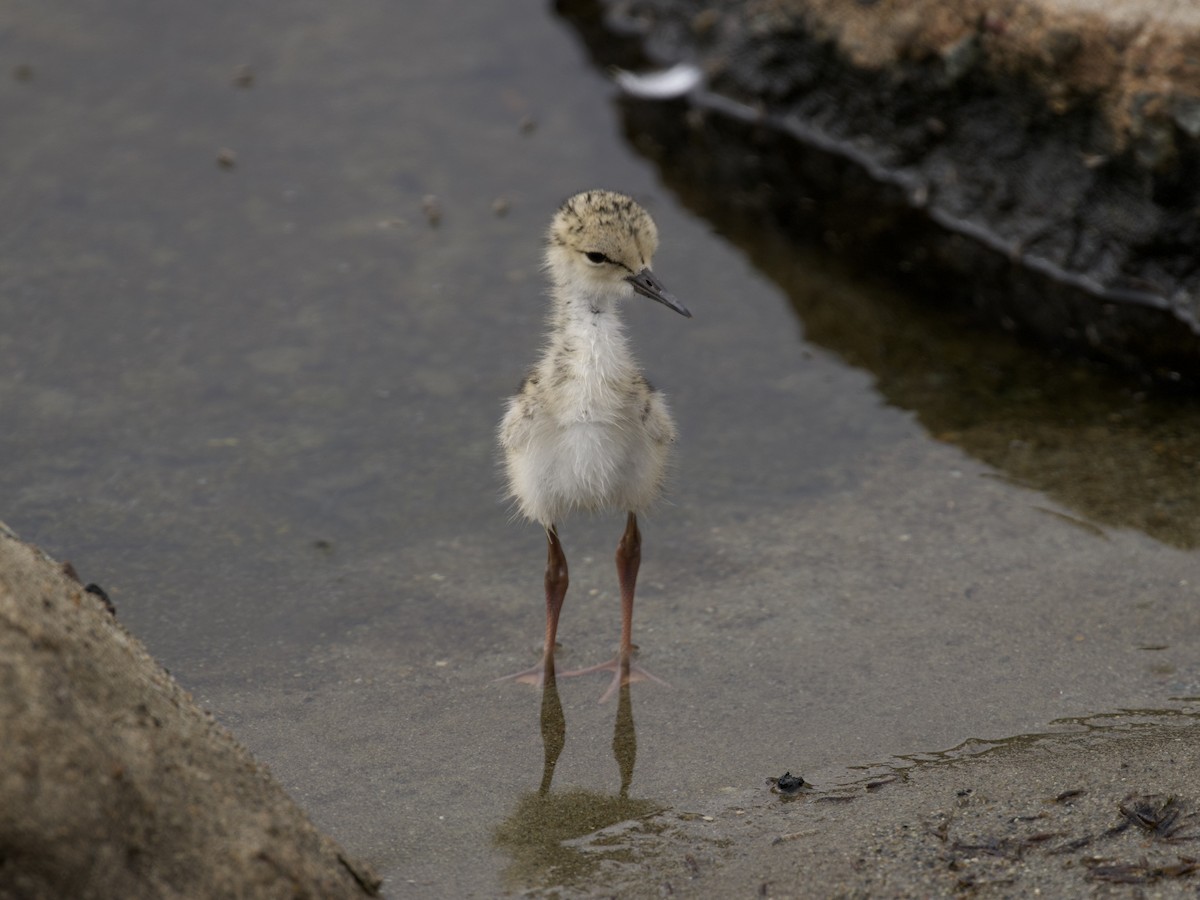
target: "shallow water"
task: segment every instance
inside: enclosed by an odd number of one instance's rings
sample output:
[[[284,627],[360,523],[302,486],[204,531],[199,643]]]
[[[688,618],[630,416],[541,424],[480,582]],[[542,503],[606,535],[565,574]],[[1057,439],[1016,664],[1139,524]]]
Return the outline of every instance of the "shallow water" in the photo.
[[[1013,341],[892,294],[775,235],[701,216],[625,143],[612,87],[588,62],[572,31],[540,4],[461,3],[450,17],[436,3],[208,4],[160,15],[130,1],[91,11],[53,0],[0,9],[5,59],[30,67],[0,79],[8,227],[0,235],[0,519],[110,591],[123,622],[274,771],[322,827],[381,869],[391,896],[478,895],[563,884],[582,891],[629,855],[593,853],[566,839],[658,809],[685,816],[762,795],[764,779],[790,769],[827,788],[975,740],[1002,741],[1125,710],[1179,717],[1200,703],[1200,566],[1195,553],[1200,407],[1184,398],[1159,397],[1079,364],[1050,362]],[[543,539],[536,528],[510,521],[494,466],[493,424],[539,344],[545,302],[538,269],[541,232],[561,198],[591,185],[622,189],[645,201],[664,239],[654,268],[696,316],[688,322],[650,303],[629,309],[630,331],[652,381],[668,393],[682,433],[669,502],[647,519],[635,633],[644,664],[674,686],[638,685],[619,703],[598,706],[603,678],[561,680],[556,695],[492,679],[532,663],[541,634]],[[622,521],[575,519],[561,528],[573,578],[560,633],[564,666],[609,656],[620,627],[612,555]],[[436,194],[441,221],[431,226],[421,198]],[[237,65],[252,66],[253,86],[233,84]]]

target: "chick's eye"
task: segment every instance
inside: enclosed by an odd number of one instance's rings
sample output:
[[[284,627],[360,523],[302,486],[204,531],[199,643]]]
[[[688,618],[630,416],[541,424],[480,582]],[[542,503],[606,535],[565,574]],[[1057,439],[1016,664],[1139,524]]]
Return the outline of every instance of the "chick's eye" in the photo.
[[[600,264],[608,261],[608,258],[603,253],[596,251],[592,251],[585,254],[587,259],[594,264]]]

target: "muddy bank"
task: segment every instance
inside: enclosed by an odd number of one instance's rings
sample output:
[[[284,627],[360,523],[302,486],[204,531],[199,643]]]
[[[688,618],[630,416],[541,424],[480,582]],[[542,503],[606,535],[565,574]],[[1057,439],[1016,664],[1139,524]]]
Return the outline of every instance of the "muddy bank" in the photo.
[[[1149,890],[1149,896],[1192,896],[1200,873],[1195,857],[1200,825],[1193,775],[1200,748],[1195,724],[1108,727],[1099,719],[1077,734],[1022,737],[997,744],[959,748],[965,752],[913,759],[911,768],[877,772],[856,785],[833,791],[804,788],[792,796],[760,794],[679,816],[652,817],[619,833],[620,841],[635,852],[656,842],[656,832],[676,835],[678,859],[661,863],[656,885],[645,878],[628,892],[636,896],[885,897],[948,896],[964,892],[987,897],[1059,896],[1126,896],[1131,887]],[[581,850],[614,843],[619,835],[611,830],[589,838]]]
[[[375,896],[380,882],[368,867],[347,858],[335,843],[321,835],[269,774],[173,680],[115,620],[101,594],[71,578],[62,568],[0,524],[0,898],[199,896],[317,898]]]
[[[523,795],[511,816],[496,829],[493,840],[513,856],[504,881],[524,896],[571,897],[929,897],[970,891],[982,896],[1109,896],[1133,886],[1148,888],[1153,896],[1191,896],[1200,875],[1195,848],[1200,839],[1200,807],[1193,777],[1200,759],[1197,709],[1132,711],[1056,721],[1047,732],[991,741],[973,739],[942,752],[914,754],[874,766],[860,766],[849,778],[807,780],[799,768],[752,786],[728,787],[714,795],[684,799],[670,808],[629,794],[637,748],[629,686],[620,691],[611,749],[622,775],[617,795],[552,788],[567,729],[557,686],[553,679],[542,692],[541,729],[544,757],[540,787]]]
[[[634,67],[692,61],[704,69],[704,84],[681,101],[627,103],[626,126],[636,146],[658,163],[666,180],[682,194],[707,194],[725,216],[740,214],[771,222],[937,301],[971,306],[991,321],[1170,380],[1200,376],[1200,271],[1193,251],[1200,237],[1200,71],[1197,15],[1133,2],[1115,5],[1018,0],[1006,4],[909,2],[846,3],[796,0],[742,4],[685,0],[640,0],[632,3],[561,2],[558,9],[576,26],[598,63]]]

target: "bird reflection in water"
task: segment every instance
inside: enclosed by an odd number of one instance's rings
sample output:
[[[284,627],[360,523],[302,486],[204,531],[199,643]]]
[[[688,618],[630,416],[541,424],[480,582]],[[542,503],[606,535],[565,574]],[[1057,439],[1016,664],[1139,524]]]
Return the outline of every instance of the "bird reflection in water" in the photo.
[[[514,859],[504,874],[511,887],[577,884],[590,878],[606,859],[629,856],[630,841],[619,838],[601,843],[578,840],[617,823],[640,819],[662,811],[664,807],[653,801],[628,797],[636,761],[637,745],[630,686],[626,680],[620,687],[611,748],[620,774],[620,786],[615,796],[581,789],[553,792],[551,788],[556,766],[566,744],[566,721],[551,659],[544,675],[540,720],[543,749],[542,777],[537,790],[521,795],[513,813],[497,827],[494,837],[496,845],[510,853]]]

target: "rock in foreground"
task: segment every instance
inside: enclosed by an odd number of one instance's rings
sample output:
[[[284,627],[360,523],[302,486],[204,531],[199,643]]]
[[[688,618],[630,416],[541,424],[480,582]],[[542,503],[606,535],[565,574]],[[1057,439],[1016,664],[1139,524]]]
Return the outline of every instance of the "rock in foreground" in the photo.
[[[0,523],[0,898],[100,898],[215,897],[346,898],[376,895],[379,881],[366,867],[348,860],[331,840],[321,835],[275,781],[225,729],[215,723],[114,619],[99,596],[89,592],[37,549],[22,543]]]

